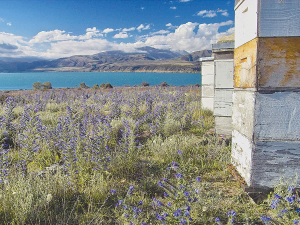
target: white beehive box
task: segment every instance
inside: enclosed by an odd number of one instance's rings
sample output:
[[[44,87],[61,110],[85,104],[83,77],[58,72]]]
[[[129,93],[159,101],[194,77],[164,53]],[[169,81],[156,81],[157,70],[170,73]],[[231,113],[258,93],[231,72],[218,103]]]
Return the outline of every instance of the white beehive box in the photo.
[[[273,37],[300,36],[300,0],[240,0],[236,1],[235,8],[235,28],[236,32],[235,41],[235,46],[236,48],[257,37]]]

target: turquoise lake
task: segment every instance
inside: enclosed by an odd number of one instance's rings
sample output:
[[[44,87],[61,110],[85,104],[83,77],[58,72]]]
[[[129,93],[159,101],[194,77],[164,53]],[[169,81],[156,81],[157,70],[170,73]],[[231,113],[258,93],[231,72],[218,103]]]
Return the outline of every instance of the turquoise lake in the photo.
[[[150,83],[150,85],[157,85],[164,81],[170,85],[174,85],[178,86],[183,85],[188,85],[201,84],[201,73],[141,73],[119,72],[54,72],[56,73],[46,72],[37,73],[0,73],[0,90],[9,90],[32,89],[32,84],[36,82],[51,82],[53,88],[77,87],[81,83],[83,82],[90,87],[96,84],[100,85],[102,83],[110,83],[114,86],[132,85],[140,85],[144,81]]]

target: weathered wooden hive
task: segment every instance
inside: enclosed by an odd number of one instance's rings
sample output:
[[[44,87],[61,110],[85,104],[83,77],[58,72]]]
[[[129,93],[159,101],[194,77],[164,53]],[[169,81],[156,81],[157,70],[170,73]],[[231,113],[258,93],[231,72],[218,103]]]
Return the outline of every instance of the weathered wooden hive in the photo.
[[[201,87],[201,107],[213,111],[214,107],[214,57],[202,57],[204,58],[200,58],[201,66],[201,80],[202,78]]]
[[[225,137],[231,136],[232,132],[232,99],[233,87],[234,55],[234,34],[226,36],[219,39],[217,43],[212,45],[212,50],[215,59],[214,62],[215,73],[214,78],[214,106],[215,126],[216,134],[227,136]]]
[[[300,21],[300,0],[235,0],[235,35],[234,68],[233,113],[232,163],[251,189],[272,187],[280,183],[281,178],[292,179],[298,174],[297,185],[300,186]]]

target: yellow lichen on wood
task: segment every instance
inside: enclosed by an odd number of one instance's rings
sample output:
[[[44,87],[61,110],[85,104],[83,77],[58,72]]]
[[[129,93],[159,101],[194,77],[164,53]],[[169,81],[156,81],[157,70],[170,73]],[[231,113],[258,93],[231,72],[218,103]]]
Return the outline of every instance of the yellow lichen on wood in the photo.
[[[256,84],[256,74],[257,54],[258,38],[256,38],[239,47],[234,50],[234,87],[243,88],[254,88]]]
[[[258,67],[258,83],[259,87],[300,87],[300,37],[279,37],[273,38],[259,38]]]

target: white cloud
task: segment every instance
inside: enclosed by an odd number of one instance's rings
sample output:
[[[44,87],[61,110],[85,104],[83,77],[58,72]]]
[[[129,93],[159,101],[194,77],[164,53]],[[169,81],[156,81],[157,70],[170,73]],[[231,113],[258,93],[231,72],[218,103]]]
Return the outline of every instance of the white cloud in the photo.
[[[159,30],[159,31],[151,33],[152,37],[154,35],[158,35],[167,34],[171,32],[167,30]]]
[[[44,42],[61,41],[75,39],[76,37],[66,33],[65,31],[59,30],[55,29],[57,30],[49,31],[42,31],[40,32],[29,41],[29,43],[40,43]]]
[[[177,26],[175,26],[170,23],[169,23],[165,25],[169,28],[167,29],[175,29],[179,27]]]
[[[11,22],[8,22],[7,25],[10,26],[12,25]]]
[[[137,29],[140,33],[141,31],[142,30],[146,30],[150,29],[150,25],[149,24],[145,26],[143,25],[145,24],[141,24],[138,28],[137,26]]]
[[[94,37],[96,37],[103,36],[98,29],[95,28],[97,27],[92,27],[94,28],[88,28],[86,29],[86,33],[87,34],[78,36],[78,39],[84,40],[85,39],[90,39]]]
[[[212,18],[217,16],[216,11],[211,10],[207,11],[208,10],[204,10],[200,11],[196,14],[199,16]]]
[[[5,20],[4,19],[0,17],[0,22],[4,22]]]
[[[225,17],[229,16],[229,12],[228,14],[227,10],[222,10],[218,9],[217,12],[220,13],[222,14],[220,15],[227,16]]]
[[[190,52],[202,50],[207,49],[211,49],[211,44],[215,43],[221,36],[228,35],[232,33],[234,29],[230,28],[225,32],[219,33],[218,30],[220,27],[232,25],[233,21],[230,20],[225,22],[220,23],[206,24],[201,24],[189,22],[181,25],[176,29],[174,33],[170,33],[166,35],[158,35],[149,37],[145,37],[143,41],[146,46],[151,46],[157,48],[170,49],[175,51],[180,50],[184,50]]]
[[[128,38],[128,34],[125,32],[121,32],[115,35],[114,36],[113,38]]]
[[[40,32],[30,40],[26,42],[26,38],[7,33],[0,32],[0,47],[3,49],[0,52],[0,56],[12,57],[29,56],[45,57],[50,59],[57,58],[66,57],[74,55],[89,55],[111,50],[122,50],[128,52],[134,52],[136,48],[147,46],[162,49],[170,49],[174,51],[183,50],[190,52],[192,52],[211,48],[211,44],[215,43],[219,38],[225,35],[228,35],[234,32],[233,21],[229,20],[224,22],[218,23],[202,24],[189,22],[181,25],[171,33],[170,30],[161,30],[141,36],[137,41],[131,43],[117,42],[117,38],[129,38],[129,35],[121,29],[119,33],[114,36],[115,40],[112,42],[100,37],[101,32],[94,27],[86,29],[86,34],[76,36],[64,31],[57,30],[45,32],[45,31]],[[141,24],[138,30],[149,29],[150,25]],[[219,32],[219,28],[228,26],[225,32]],[[172,27],[172,23],[168,23],[165,27]],[[123,28],[127,30],[132,28]]]
[[[197,16],[207,17],[212,18],[217,16],[217,13],[221,13],[221,15],[225,16],[229,16],[229,12],[228,14],[227,10],[217,9],[219,10],[202,10],[197,13]]]
[[[137,28],[133,27],[130,27],[132,28],[125,28],[121,31],[126,32],[133,31]]]
[[[43,31],[40,32],[29,41],[29,43],[35,44],[36,43],[42,43],[49,42],[62,41],[79,39],[80,40],[90,39],[96,37],[103,36],[103,34],[101,34],[99,30],[95,29],[97,28],[95,27],[91,28],[87,28],[86,30],[86,34],[84,35],[74,36],[76,35],[70,35],[70,33],[67,33],[63,30]]]
[[[173,6],[169,8],[175,10],[176,8],[177,7]]]
[[[107,28],[103,30],[103,31],[101,32],[106,34],[114,31],[115,30],[111,28]]]
[[[179,0],[179,2],[188,2],[192,0],[190,0]]]
[[[144,8],[146,7],[141,7],[142,10],[146,9]]]

